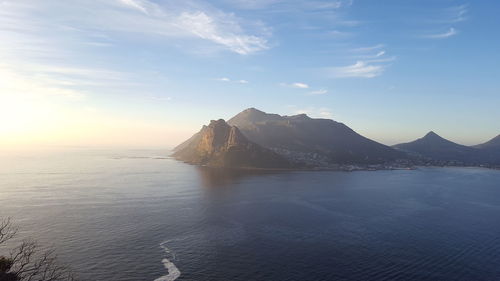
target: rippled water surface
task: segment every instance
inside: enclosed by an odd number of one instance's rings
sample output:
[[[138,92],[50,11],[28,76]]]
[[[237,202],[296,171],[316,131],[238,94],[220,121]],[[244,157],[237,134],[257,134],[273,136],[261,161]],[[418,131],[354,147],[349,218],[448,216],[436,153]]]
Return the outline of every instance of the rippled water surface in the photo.
[[[51,149],[42,151],[0,152],[0,216],[11,216],[21,228],[20,236],[36,238],[41,244],[54,246],[60,257],[74,269],[83,280],[229,280],[233,281],[262,280],[500,280],[500,171],[470,168],[424,168],[412,171],[243,173],[198,168],[166,158],[168,151],[143,150]]]

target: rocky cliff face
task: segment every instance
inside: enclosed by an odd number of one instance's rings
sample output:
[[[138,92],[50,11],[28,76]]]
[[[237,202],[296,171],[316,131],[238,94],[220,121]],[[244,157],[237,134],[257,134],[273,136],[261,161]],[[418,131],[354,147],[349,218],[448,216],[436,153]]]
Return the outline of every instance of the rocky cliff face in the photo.
[[[204,126],[200,131],[191,138],[174,149],[173,157],[180,160],[193,164],[217,167],[252,168],[290,168],[291,164],[281,156],[248,140],[240,131],[237,127],[228,125],[224,120],[220,119],[215,121],[213,119],[208,126]]]

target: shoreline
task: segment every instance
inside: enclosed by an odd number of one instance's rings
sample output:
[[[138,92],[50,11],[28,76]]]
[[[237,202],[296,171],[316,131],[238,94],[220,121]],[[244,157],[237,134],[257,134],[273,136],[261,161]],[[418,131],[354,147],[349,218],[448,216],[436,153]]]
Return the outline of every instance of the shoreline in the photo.
[[[239,171],[251,171],[274,172],[289,172],[312,171],[333,171],[344,172],[367,171],[383,171],[406,170],[417,170],[420,168],[479,168],[500,171],[500,167],[495,166],[473,165],[413,165],[405,167],[401,166],[392,168],[390,164],[376,164],[359,166],[354,164],[339,164],[339,167],[322,167],[300,168],[270,168],[248,167],[230,167],[206,165],[197,164],[181,160],[174,157],[168,157],[172,159],[191,165],[203,168]]]

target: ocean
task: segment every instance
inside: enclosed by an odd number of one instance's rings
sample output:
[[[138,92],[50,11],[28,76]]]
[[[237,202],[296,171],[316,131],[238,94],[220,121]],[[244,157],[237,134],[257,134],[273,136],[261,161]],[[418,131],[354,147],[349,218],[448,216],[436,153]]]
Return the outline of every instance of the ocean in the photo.
[[[11,217],[20,230],[17,238],[33,238],[45,247],[54,247],[61,261],[71,267],[82,280],[201,280],[247,281],[255,280],[500,280],[500,171],[477,168],[420,168],[412,170],[339,172],[323,171],[268,172],[221,170],[193,166],[168,158],[169,150],[141,149],[127,149],[52,148],[42,150],[0,151],[0,217]]]

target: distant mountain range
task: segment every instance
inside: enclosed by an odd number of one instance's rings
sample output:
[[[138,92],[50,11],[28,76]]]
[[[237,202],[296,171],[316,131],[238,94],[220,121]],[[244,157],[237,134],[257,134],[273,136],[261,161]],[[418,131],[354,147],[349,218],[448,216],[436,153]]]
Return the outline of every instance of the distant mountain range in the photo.
[[[462,145],[452,142],[443,138],[431,131],[421,138],[411,142],[394,145],[394,148],[419,156],[428,157],[426,158],[444,161],[462,161],[462,162],[474,160],[479,154],[476,148]]]
[[[322,168],[335,169],[356,168],[398,168],[416,165],[500,165],[500,135],[486,143],[471,147],[454,143],[443,138],[432,132],[420,139],[391,147],[379,143],[360,135],[344,124],[328,119],[313,119],[304,114],[289,116],[282,116],[263,112],[254,108],[248,108],[226,122],[221,119],[216,121],[212,120],[208,126],[204,126],[200,131],[174,149],[173,157],[192,164],[219,167],[279,169]]]
[[[392,146],[394,148],[407,153],[411,156],[417,157],[421,159],[425,159],[429,164],[448,165],[468,165],[472,166],[485,165],[500,165],[500,136],[497,137],[485,143],[474,146],[466,146],[455,143],[445,139],[431,131],[423,137],[412,142],[399,144]]]
[[[500,134],[489,141],[482,144],[477,145],[473,147],[475,147],[481,149],[500,149]]]

